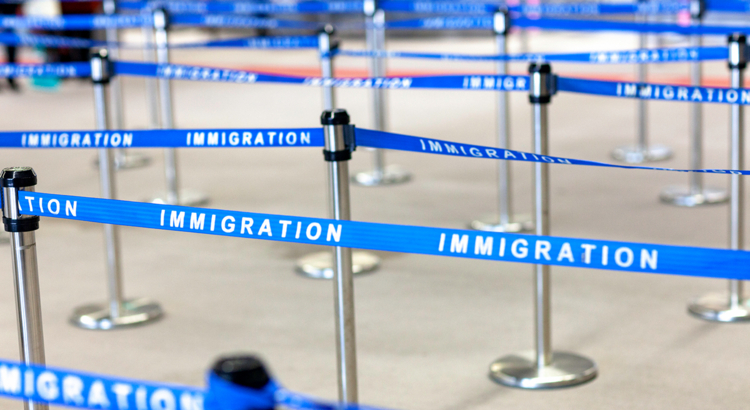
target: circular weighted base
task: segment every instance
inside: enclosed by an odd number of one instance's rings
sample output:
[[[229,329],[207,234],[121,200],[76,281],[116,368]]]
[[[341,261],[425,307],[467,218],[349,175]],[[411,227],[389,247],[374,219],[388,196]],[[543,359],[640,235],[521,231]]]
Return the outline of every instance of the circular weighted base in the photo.
[[[619,147],[614,150],[611,155],[616,160],[630,164],[638,164],[648,162],[654,162],[666,160],[672,157],[672,150],[665,146],[656,144],[643,149],[634,146]]]
[[[202,192],[186,189],[179,190],[179,200],[177,204],[170,204],[170,205],[193,206],[197,206],[206,205],[209,201],[208,195]],[[148,201],[149,202],[157,204],[167,204],[167,197],[166,193],[160,193],[155,197]]]
[[[120,311],[120,315],[116,318],[112,318],[110,314],[110,306],[106,303],[86,305],[75,309],[70,319],[70,323],[78,327],[91,330],[107,330],[135,326],[145,324],[157,320],[163,316],[163,311],[158,303],[145,299],[132,299],[124,301]]]
[[[543,389],[569,387],[584,383],[596,378],[598,371],[596,364],[590,359],[570,353],[560,352],[553,352],[551,363],[541,369],[537,367],[534,352],[524,352],[524,353],[509,355],[501,358],[491,364],[489,376],[494,381],[505,386],[529,389]]]
[[[355,174],[352,178],[352,182],[358,185],[368,187],[399,184],[407,182],[411,179],[411,174],[408,172],[395,165],[391,165],[386,167],[383,172],[373,171],[362,172]]]
[[[717,204],[725,202],[729,199],[729,195],[727,191],[718,188],[706,187],[700,192],[695,193],[688,186],[670,186],[663,190],[660,195],[661,202],[677,206],[686,207],[693,207],[705,205]]]
[[[750,321],[750,308],[748,308],[747,301],[743,300],[739,306],[735,307],[731,307],[729,301],[729,296],[726,294],[708,294],[693,301],[688,307],[688,311],[691,315],[704,320],[716,322],[723,322],[725,323]]]
[[[329,251],[313,253],[303,257],[297,261],[296,270],[300,275],[315,279],[333,279],[333,254]],[[372,272],[378,269],[381,261],[379,257],[371,253],[363,251],[352,251],[353,270],[352,268],[353,275],[358,275]]]
[[[136,152],[126,152],[114,156],[114,168],[117,170],[136,169],[148,166],[151,162],[151,158],[144,154]],[[94,167],[98,169],[99,165],[98,157],[94,161]]]
[[[469,228],[475,230],[493,232],[515,233],[528,232],[533,231],[534,225],[529,216],[524,215],[513,218],[511,222],[504,224],[498,222],[497,218],[492,219],[488,218],[480,220],[475,220],[469,223]]]

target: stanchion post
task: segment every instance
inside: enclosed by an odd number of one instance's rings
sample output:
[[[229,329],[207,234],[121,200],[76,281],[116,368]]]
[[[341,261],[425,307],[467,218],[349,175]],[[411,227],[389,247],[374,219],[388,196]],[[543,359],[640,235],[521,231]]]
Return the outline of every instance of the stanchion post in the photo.
[[[673,205],[687,207],[692,207],[726,202],[729,198],[726,190],[715,187],[704,187],[703,173],[688,173],[688,186],[671,186],[662,191],[659,198],[662,202]],[[703,146],[702,142],[703,132],[702,115],[702,102],[691,103],[690,112],[690,142],[689,169],[702,169],[702,156]],[[690,5],[691,22],[693,27],[701,27],[704,13],[705,13],[705,0],[691,0]],[[702,82],[702,61],[696,61],[690,64],[690,70],[691,86],[700,87]],[[702,47],[702,34],[691,36],[692,47]]]
[[[512,210],[511,161],[498,161],[497,166],[498,188],[498,217],[490,220],[474,220],[469,225],[472,229],[485,231],[504,232],[518,232],[529,231],[533,229],[533,225],[528,218],[514,218]],[[509,93],[505,91],[498,91],[497,98],[497,124],[498,148],[505,149],[510,149],[510,114]],[[494,15],[493,30],[495,35],[497,55],[507,55],[507,45],[511,22],[510,15],[507,9],[497,11]],[[507,60],[499,60],[496,64],[496,73],[501,76],[507,74]]]
[[[333,279],[333,254],[327,251],[311,253],[299,259],[296,264],[296,271],[304,276],[316,279]],[[333,65],[335,53],[339,45],[338,41],[333,39],[334,29],[332,25],[326,25],[318,34],[321,68],[321,72],[324,79],[333,78]],[[360,251],[354,251],[352,255],[353,263],[353,275],[357,275],[374,271],[380,267],[380,258],[370,252]],[[335,109],[336,102],[335,95],[335,87],[324,84],[322,88],[324,110],[329,111]]]
[[[636,132],[637,136],[635,146],[625,146],[616,148],[612,153],[612,157],[616,160],[631,164],[635,164],[647,162],[653,162],[666,160],[672,157],[672,150],[664,145],[654,144],[649,144],[648,137],[648,113],[646,100],[642,98],[637,99]],[[648,63],[637,63],[637,78],[639,83],[643,84],[647,82],[647,77]],[[646,49],[648,45],[648,33],[641,33],[639,36],[639,49]],[[647,22],[647,15],[640,14],[635,16],[638,22]],[[643,2],[648,0],[638,0]]]
[[[553,388],[574,386],[591,380],[597,376],[597,368],[594,362],[587,358],[571,353],[551,351],[551,308],[550,265],[534,264],[535,326],[535,351],[505,356],[490,365],[490,376],[494,381],[507,386],[531,389]],[[555,89],[555,78],[552,74],[550,65],[532,63],[529,68],[530,80],[530,93],[529,98],[533,111],[533,139],[534,153],[542,158],[548,155],[548,120],[547,109]],[[534,166],[534,212],[535,234],[541,236],[549,236],[550,230],[549,163],[537,162]]]
[[[165,193],[156,197],[152,202],[172,205],[195,206],[207,204],[209,200],[208,195],[191,190],[181,189],[180,184],[178,170],[177,153],[175,148],[165,148],[164,152],[166,184],[167,188]],[[157,64],[169,64],[170,60],[169,51],[168,31],[170,23],[167,11],[163,8],[158,8],[153,11],[153,19]],[[158,83],[160,107],[160,124],[162,129],[174,129],[174,118],[172,100],[171,79],[159,78]]]
[[[364,10],[366,21],[366,38],[367,50],[376,54],[369,58],[368,68],[370,77],[386,77],[385,59],[376,53],[385,52],[385,11],[379,7],[377,0],[364,0]],[[354,175],[352,182],[362,186],[377,186],[398,184],[408,182],[411,178],[411,174],[397,166],[393,165],[387,166],[385,162],[384,151],[380,149],[373,149],[374,160],[372,171],[360,172]],[[374,129],[383,131],[387,129],[386,91],[381,88],[372,88],[371,92]]]
[[[73,325],[91,330],[106,330],[151,322],[161,317],[163,313],[160,306],[156,303],[146,299],[138,299],[126,300],[123,295],[120,256],[119,226],[103,223],[105,238],[107,280],[109,295],[109,302],[105,304],[93,304],[82,306],[74,310],[70,320]],[[96,129],[103,131],[108,130],[110,126],[106,90],[112,76],[111,63],[106,48],[92,54],[91,59],[91,78],[93,83]],[[99,148],[99,163],[102,198],[107,199],[116,199],[116,183],[114,173],[113,154],[111,149]]]
[[[149,119],[149,128],[156,129],[160,127],[159,110],[159,98],[157,90],[157,82],[155,78],[151,77],[145,77],[145,85],[147,100],[147,107]],[[156,62],[155,54],[154,26],[143,26],[142,33],[146,45],[143,49],[143,58],[145,63],[152,63]],[[148,14],[151,18],[153,13],[150,10],[141,12],[144,14]]]
[[[19,332],[19,341],[21,361],[25,364],[45,365],[45,357],[37,258],[35,236],[35,232],[39,227],[39,216],[21,215],[21,209],[19,205],[19,191],[33,192],[38,178],[31,167],[4,168],[0,177],[3,198],[2,211],[5,231],[10,233],[11,241],[11,251]],[[23,403],[26,410],[47,410],[49,405],[28,400]]]
[[[710,294],[695,300],[688,308],[689,313],[701,319],[718,322],[734,322],[750,320],[750,307],[743,291],[743,282],[739,280],[729,280],[729,295]],[[743,176],[733,173],[730,177],[729,249],[734,250],[742,250],[744,246],[744,185]],[[740,103],[731,105],[730,145],[730,170],[744,170],[744,107]],[[744,70],[747,64],[747,42],[745,34],[731,34],[728,39],[728,49],[729,53],[728,64],[731,75],[731,88],[737,89],[742,88],[744,81]],[[735,99],[739,100],[739,91],[734,91],[736,95]],[[733,91],[727,91],[727,100],[731,100],[729,93]]]
[[[334,251],[334,287],[335,315],[339,397],[340,401],[350,403],[358,403],[355,322],[352,262],[351,248],[335,246]],[[324,127],[325,137],[324,159],[329,163],[329,186],[331,210],[334,220],[350,220],[350,206],[348,162],[355,147],[353,131],[348,113],[344,110],[339,109],[332,111],[324,111],[321,117],[321,123]]]
[[[112,111],[113,125],[115,129],[121,130],[125,128],[124,111],[122,89],[122,85],[119,77],[113,77],[109,87],[109,103]],[[146,166],[150,163],[150,158],[143,154],[129,152],[124,149],[115,149],[115,169],[127,169],[138,168]],[[119,35],[117,27],[107,27],[105,30],[105,37],[110,58],[116,60],[119,58]],[[102,4],[105,15],[115,15],[117,11],[115,0],[104,0]]]

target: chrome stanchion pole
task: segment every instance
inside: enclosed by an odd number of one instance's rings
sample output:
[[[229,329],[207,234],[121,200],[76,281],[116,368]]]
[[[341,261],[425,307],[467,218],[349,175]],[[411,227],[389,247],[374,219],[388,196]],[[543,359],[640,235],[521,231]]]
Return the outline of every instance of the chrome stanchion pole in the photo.
[[[45,357],[37,258],[35,236],[35,232],[39,227],[39,216],[21,215],[18,191],[33,192],[38,178],[31,167],[4,168],[0,177],[3,199],[2,210],[5,231],[11,234],[11,250],[19,333],[19,341],[21,361],[25,364],[45,365]],[[47,410],[49,405],[26,400],[23,405],[26,410]]]
[[[158,129],[160,125],[159,110],[159,98],[157,90],[157,82],[155,78],[151,77],[145,77],[145,88],[147,99],[147,107],[149,119],[149,127],[152,129]],[[155,63],[156,61],[154,42],[154,30],[153,26],[144,26],[142,29],[142,34],[146,45],[143,49],[143,60],[147,63]],[[152,15],[150,11],[147,14]]]
[[[743,292],[743,282],[738,280],[729,280],[729,295],[709,294],[694,301],[688,308],[689,313],[699,318],[711,321],[724,322],[750,321],[750,308]],[[731,174],[730,179],[730,215],[729,226],[731,250],[742,250],[744,246],[744,184],[743,177],[738,174]],[[744,108],[741,104],[731,105],[730,150],[730,166],[732,170],[744,170],[744,120],[743,116]],[[737,89],[742,88],[744,80],[744,70],[747,64],[747,42],[744,34],[731,34],[728,39],[729,47],[729,57],[728,64],[731,74],[731,88]],[[735,99],[739,100],[739,91],[735,91]],[[731,91],[727,91],[727,100],[731,101],[730,95]]]
[[[593,379],[597,374],[597,368],[594,362],[587,358],[571,353],[551,351],[551,306],[550,269],[549,265],[535,264],[534,268],[535,276],[534,288],[535,302],[535,351],[505,356],[492,363],[490,369],[490,377],[495,381],[506,386],[534,389],[565,387],[577,385]],[[554,90],[554,79],[549,64],[531,64],[529,69],[530,77],[530,99],[533,109],[534,154],[541,156],[548,156],[548,123],[547,108]],[[546,236],[550,235],[549,163],[534,163],[534,210],[536,235]]]
[[[497,161],[498,189],[498,217],[490,220],[474,220],[468,225],[473,229],[485,231],[504,232],[518,232],[529,231],[533,229],[533,225],[528,217],[514,218],[512,210],[511,183],[511,161]],[[510,115],[509,92],[499,91],[497,101],[497,116],[498,148],[505,149],[510,149]],[[494,14],[493,32],[495,33],[497,49],[497,55],[507,54],[507,38],[510,28],[510,13],[506,10],[501,10]],[[507,60],[497,61],[496,70],[497,75],[507,75]]]
[[[662,191],[660,198],[662,202],[678,206],[691,207],[726,202],[729,197],[726,190],[714,187],[708,187],[704,186],[702,173],[689,173],[688,186],[671,186]],[[702,139],[703,135],[702,122],[702,102],[691,104],[690,152],[689,165],[690,169],[702,169]],[[702,20],[705,9],[705,0],[691,0],[690,7],[692,25],[697,27],[702,25]],[[691,86],[701,87],[702,79],[702,64],[699,60],[690,65]],[[691,38],[693,47],[702,47],[702,35],[696,35]]]
[[[333,257],[330,251],[311,253],[299,259],[296,264],[296,271],[304,276],[317,279],[333,279]],[[334,53],[338,46],[338,42],[331,39],[334,32],[333,26],[327,24],[320,32],[318,36],[322,76],[324,78],[333,78],[333,65]],[[353,262],[353,275],[371,272],[379,268],[380,258],[370,252],[360,251],[355,251],[352,256]],[[335,88],[324,84],[322,88],[324,110],[329,111],[335,109]]]
[[[208,196],[204,193],[193,190],[180,188],[177,159],[177,153],[175,148],[164,148],[165,172],[167,188],[166,192],[157,196],[151,202],[164,204],[190,206],[204,205],[209,202]],[[160,8],[153,11],[153,17],[157,63],[162,65],[170,62],[168,38],[169,17],[165,9]],[[171,80],[159,77],[158,82],[160,106],[160,124],[162,129],[174,129],[174,117],[172,107],[172,99]]]
[[[115,129],[121,130],[125,129],[124,112],[122,90],[122,85],[119,78],[115,77],[111,79],[110,88],[109,101],[112,111],[113,125]],[[115,169],[128,169],[145,167],[150,164],[150,158],[142,153],[133,153],[121,148],[119,149],[114,149]],[[117,27],[109,27],[105,29],[105,37],[110,58],[114,60],[119,59],[119,50],[116,44],[119,43],[119,35]],[[105,15],[112,15],[116,14],[116,4],[115,0],[104,0],[102,4]]]
[[[142,324],[156,320],[163,315],[161,308],[157,303],[147,299],[125,299],[123,295],[120,255],[119,231],[117,225],[103,224],[105,236],[108,290],[109,294],[109,302],[104,304],[93,304],[82,306],[74,310],[70,318],[72,324],[79,327],[95,330],[105,330]],[[109,57],[105,48],[91,55],[91,76],[93,84],[94,94],[96,126],[97,130],[105,131],[109,129],[109,119],[107,106],[106,87],[112,76]],[[113,162],[113,154],[111,149],[99,148],[100,180],[103,199],[116,199],[116,190]]]
[[[350,248],[336,246],[333,250],[334,254],[334,293],[339,396],[340,401],[348,403],[358,403],[354,299],[353,290],[352,254]],[[354,149],[353,131],[349,116],[345,110],[338,109],[334,111],[324,111],[321,117],[321,123],[324,127],[325,137],[324,159],[329,163],[329,185],[331,210],[334,220],[350,220],[350,206],[348,162]]]
[[[374,160],[372,171],[360,172],[353,176],[352,182],[362,186],[378,186],[405,183],[411,179],[410,173],[395,165],[386,165],[383,149],[373,149]],[[366,18],[366,36],[367,50],[376,53],[385,51],[385,11],[379,8],[376,0],[364,0],[364,10]],[[386,105],[386,92],[381,88],[373,88],[371,92],[374,129],[382,131],[387,130]],[[385,59],[381,56],[376,55],[369,58],[369,77],[386,77]]]
[[[612,153],[612,157],[616,160],[631,164],[668,160],[672,155],[672,150],[664,145],[654,144],[649,144],[648,139],[648,120],[647,103],[645,99],[639,98],[637,102],[637,115],[636,128],[637,138],[635,146],[624,146],[616,148]],[[637,66],[637,74],[638,82],[642,84],[647,82],[647,77],[648,63],[639,63]],[[647,48],[648,44],[648,35],[644,33],[639,35],[639,48],[642,50]],[[641,22],[647,22],[647,17],[640,15],[635,18]]]

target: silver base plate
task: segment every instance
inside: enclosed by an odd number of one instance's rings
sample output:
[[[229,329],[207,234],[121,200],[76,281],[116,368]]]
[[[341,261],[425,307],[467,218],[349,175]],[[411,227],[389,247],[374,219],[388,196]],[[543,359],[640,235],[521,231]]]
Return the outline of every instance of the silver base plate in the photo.
[[[703,188],[702,192],[695,192],[686,186],[669,186],[662,191],[660,195],[661,202],[677,206],[686,207],[692,207],[723,203],[729,200],[728,191],[717,188],[709,187]]]
[[[114,168],[117,170],[121,170],[142,168],[150,165],[152,158],[142,153],[125,151],[120,151],[120,154],[114,156]],[[98,157],[94,161],[94,167],[98,169],[99,165]]]
[[[373,171],[359,172],[352,177],[352,181],[353,183],[361,186],[370,187],[386,185],[392,185],[405,183],[411,180],[411,174],[396,165],[390,165],[385,168],[383,172]]]
[[[318,252],[310,254],[298,260],[296,266],[296,272],[303,276],[316,279],[333,279],[333,253],[329,251],[327,252]],[[352,253],[353,267],[353,274],[358,275],[372,272],[378,269],[381,261],[379,257],[371,253],[362,251],[355,251]]]
[[[179,200],[177,204],[170,204],[170,205],[193,206],[197,206],[206,205],[209,201],[208,195],[202,192],[189,189],[181,189],[179,192]],[[162,192],[155,197],[148,201],[149,202],[157,204],[167,204],[167,197],[166,193]]]
[[[631,164],[638,164],[648,162],[654,162],[666,160],[672,157],[672,150],[665,146],[656,144],[642,149],[633,146],[619,147],[614,150],[611,155],[615,160]]]
[[[728,294],[708,294],[693,301],[688,307],[688,311],[692,316],[709,321],[729,323],[730,322],[741,322],[750,321],[750,309],[745,299],[739,306],[734,307],[730,306]]]
[[[529,216],[524,215],[513,217],[511,222],[504,224],[499,223],[497,218],[491,219],[492,218],[487,218],[479,220],[475,220],[469,223],[469,228],[475,230],[482,231],[495,232],[514,233],[529,232],[534,230],[534,225]]]
[[[118,318],[111,318],[109,303],[105,303],[85,305],[75,309],[70,319],[70,323],[78,327],[91,330],[109,330],[134,326],[145,324],[157,320],[163,316],[163,312],[159,304],[147,299],[131,299],[123,302]]]
[[[502,357],[491,364],[489,376],[494,381],[505,386],[529,389],[545,389],[575,386],[589,381],[595,378],[598,372],[597,366],[592,360],[575,354],[562,352],[553,352],[551,363],[543,368],[537,367],[534,352],[526,352]]]

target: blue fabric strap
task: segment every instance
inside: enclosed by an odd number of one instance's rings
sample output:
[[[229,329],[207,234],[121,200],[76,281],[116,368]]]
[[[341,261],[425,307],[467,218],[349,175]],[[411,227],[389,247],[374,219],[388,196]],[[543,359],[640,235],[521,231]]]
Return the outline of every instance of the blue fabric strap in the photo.
[[[746,280],[750,279],[750,272],[745,269],[750,263],[750,252],[703,248],[558,237],[482,232],[463,230],[334,220],[164,205],[19,191],[19,203],[22,214],[146,228],[318,245],[490,260],[554,265],[609,270]]]

